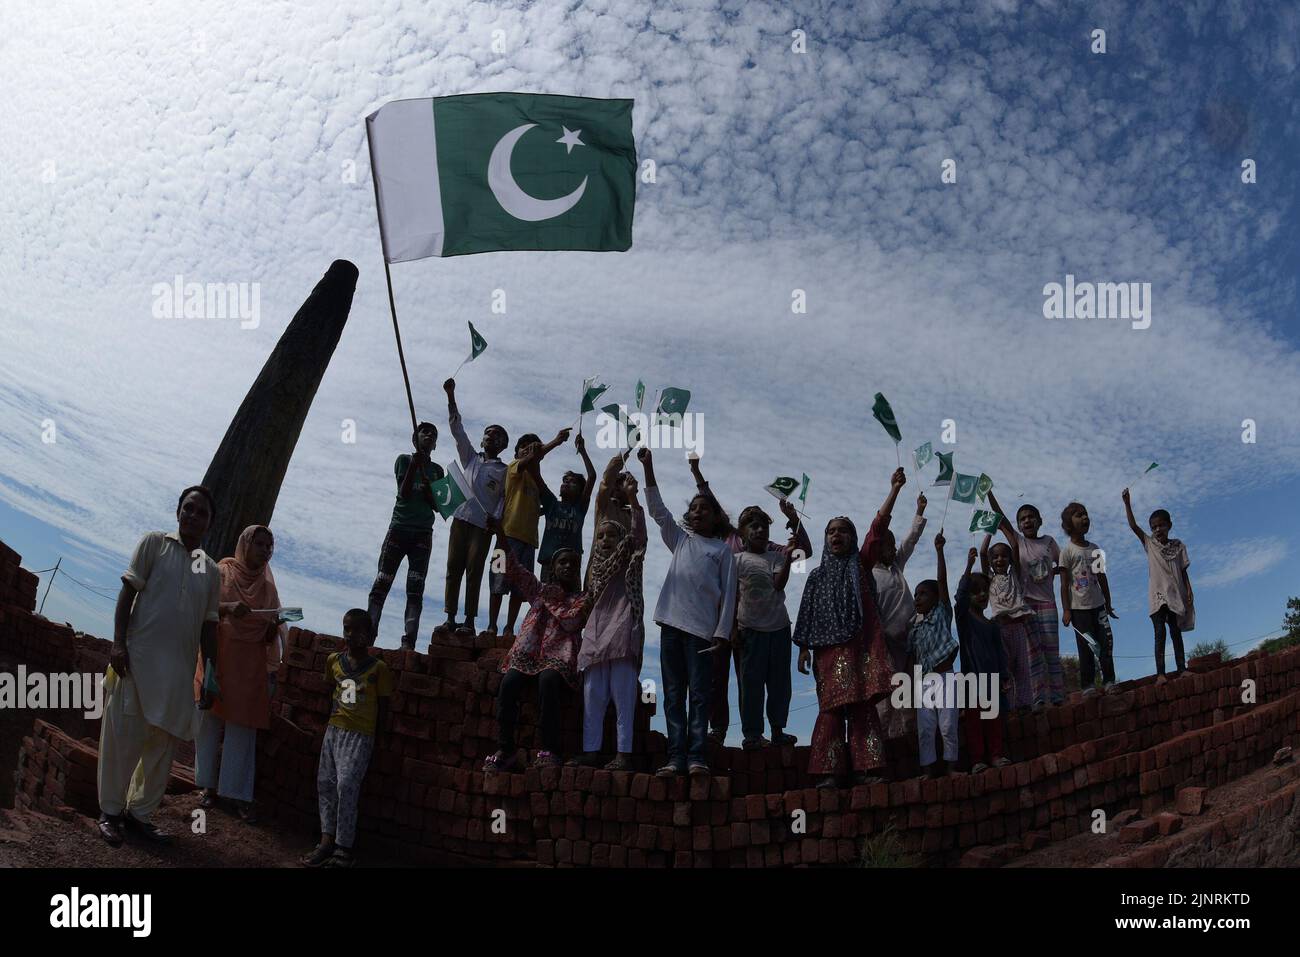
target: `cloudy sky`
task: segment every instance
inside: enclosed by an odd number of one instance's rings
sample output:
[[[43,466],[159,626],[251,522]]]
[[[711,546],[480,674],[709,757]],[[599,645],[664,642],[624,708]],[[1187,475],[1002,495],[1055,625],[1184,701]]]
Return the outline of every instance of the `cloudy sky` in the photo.
[[[1144,554],[1124,523],[1120,491],[1150,460],[1161,463],[1133,492],[1138,515],[1166,506],[1191,554],[1200,621],[1190,641],[1223,639],[1243,650],[1279,627],[1287,595],[1300,593],[1293,570],[1300,519],[1300,333],[1297,326],[1297,11],[1265,3],[1065,4],[693,3],[422,3],[398,0],[334,7],[279,2],[70,4],[6,3],[0,71],[12,80],[0,106],[6,187],[0,198],[0,534],[34,570],[55,565],[110,593],[140,533],[171,526],[177,490],[200,479],[241,398],[294,312],[334,258],[351,259],[361,272],[351,316],[302,432],[275,511],[276,570],[285,602],[306,607],[306,626],[336,632],[343,609],[364,603],[393,500],[392,458],[409,444],[409,421],[390,327],[364,134],[364,115],[395,98],[506,90],[633,98],[638,157],[656,161],[656,183],[639,183],[633,248],[627,253],[504,253],[400,264],[393,275],[418,413],[445,424],[440,384],[466,353],[465,320],[473,321],[491,348],[458,376],[462,410],[472,431],[489,421],[547,436],[573,419],[583,377],[599,371],[624,402],[636,381],[689,388],[704,422],[704,469],[734,516],[777,474],[811,474],[810,524],[848,513],[864,530],[885,492],[896,453],[868,412],[876,390],[890,396],[909,449],[955,421],[957,470],[990,473],[1003,503],[1036,502],[1054,533],[1065,502],[1083,500],[1110,561],[1120,678],[1152,671]],[[1151,283],[1151,323],[1043,318],[1043,287],[1069,274],[1086,281]],[[155,319],[151,289],[180,275],[190,282],[259,283],[261,322]],[[111,601],[59,578],[45,613],[109,636]],[[668,501],[684,505],[691,485],[681,452],[662,451],[657,470]],[[425,630],[439,619],[445,526],[438,524],[425,607]],[[810,681],[797,675],[793,731],[806,740],[816,708]],[[950,564],[961,564],[969,507],[954,504],[947,522]],[[649,606],[666,569],[667,550],[652,539],[646,570]],[[381,643],[398,643],[401,583],[388,604]],[[578,459],[566,445],[544,467],[551,484]],[[908,578],[933,572],[928,534]],[[897,529],[933,467],[904,490]],[[1093,29],[1106,30],[1106,53],[1091,53]],[[506,291],[507,313],[491,312],[493,290]],[[659,676],[654,633],[644,674]],[[343,420],[356,420],[357,442],[342,442]],[[791,312],[795,289],[806,291],[807,313]],[[436,457],[453,455],[446,432]]]

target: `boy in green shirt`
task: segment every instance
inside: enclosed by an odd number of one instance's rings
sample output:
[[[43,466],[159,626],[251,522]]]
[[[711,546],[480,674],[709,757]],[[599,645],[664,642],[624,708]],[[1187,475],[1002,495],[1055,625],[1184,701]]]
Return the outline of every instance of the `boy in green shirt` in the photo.
[[[377,638],[383,606],[403,557],[407,562],[406,602],[402,648],[414,649],[422,610],[424,584],[431,552],[433,523],[436,511],[431,484],[445,476],[442,467],[430,460],[430,454],[436,446],[437,428],[432,423],[422,422],[412,436],[415,454],[400,454],[393,465],[398,488],[389,528],[381,547],[378,572],[369,595],[368,610],[373,625],[373,635]]]

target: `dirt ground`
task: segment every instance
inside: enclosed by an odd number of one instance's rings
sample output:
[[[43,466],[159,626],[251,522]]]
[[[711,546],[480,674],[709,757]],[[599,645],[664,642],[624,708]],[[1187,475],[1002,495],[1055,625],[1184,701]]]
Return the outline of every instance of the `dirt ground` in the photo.
[[[1120,828],[1111,824],[1106,834],[1082,833],[1019,857],[1005,866],[1012,867],[1042,868],[1055,867],[1086,867],[1102,864],[1109,859],[1124,855],[1144,845],[1120,844],[1119,837]],[[1201,815],[1183,818],[1182,830],[1199,828],[1212,823],[1246,806],[1261,801],[1271,793],[1266,787],[1266,780],[1275,767],[1269,765],[1250,774],[1208,791],[1205,796],[1205,805]],[[1175,813],[1175,806],[1171,803],[1161,808],[1161,812]],[[1153,841],[1168,840],[1158,836]]]
[[[282,833],[272,821],[249,826],[231,811],[220,809],[206,811],[206,833],[192,833],[193,812],[198,806],[198,792],[167,796],[152,820],[175,838],[172,844],[162,848],[130,835],[119,848],[111,848],[100,838],[91,818],[79,816],[70,822],[42,814],[0,809],[0,867],[102,868],[213,867],[297,868],[299,858],[311,848],[311,840],[298,833]],[[402,862],[358,848],[357,866],[399,866]]]

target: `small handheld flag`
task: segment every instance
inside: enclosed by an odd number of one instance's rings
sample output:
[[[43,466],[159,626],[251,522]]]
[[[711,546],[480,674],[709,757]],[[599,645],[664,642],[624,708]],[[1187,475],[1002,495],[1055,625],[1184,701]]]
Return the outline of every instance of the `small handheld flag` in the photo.
[[[471,322],[467,324],[469,329],[471,341],[471,350],[470,355],[459,364],[450,378],[454,378],[464,366],[468,362],[476,358],[487,349],[487,343]]]
[[[642,411],[645,392],[645,385],[642,380],[638,380],[636,387],[636,403],[638,411]]]
[[[672,415],[680,415],[686,411],[691,395],[689,390],[674,388],[666,388],[662,391],[656,411],[661,414]]]
[[[458,480],[465,478],[454,461],[449,467],[445,476],[431,483],[430,488],[434,498],[435,508],[444,519],[450,520],[455,511],[467,500],[465,489]]]
[[[985,501],[987,496],[993,485],[992,479],[985,473],[981,473],[977,482],[976,492],[977,496],[981,502]]]
[[[802,487],[799,496],[799,501],[805,504],[810,483],[810,478],[806,473],[802,473]]]
[[[784,476],[779,476],[771,483],[765,487],[765,490],[781,500],[788,500],[788,498],[796,489],[800,487],[800,481],[792,477]]]
[[[901,433],[898,427],[892,408],[882,393],[876,392],[872,409],[873,416],[881,424],[896,443],[901,442]]]
[[[584,380],[583,389],[583,395],[580,410],[580,415],[595,411],[594,401],[607,391],[608,386],[596,383],[597,377],[593,377]]]
[[[939,462],[939,472],[933,484],[937,486],[950,484],[954,475],[953,462],[953,453],[936,452],[935,457]]]
[[[934,457],[932,443],[927,442],[914,450],[913,457],[915,465],[918,471],[924,468]]]
[[[952,483],[951,499],[970,505],[975,501],[979,477],[955,472]]]
[[[976,509],[973,513],[969,529],[973,533],[984,532],[990,534],[995,533],[1000,526],[1003,516],[996,512]]]
[[[278,622],[284,622],[299,621],[303,620],[303,610],[299,607],[284,607],[273,609],[252,609],[250,613],[257,614],[273,615]]]

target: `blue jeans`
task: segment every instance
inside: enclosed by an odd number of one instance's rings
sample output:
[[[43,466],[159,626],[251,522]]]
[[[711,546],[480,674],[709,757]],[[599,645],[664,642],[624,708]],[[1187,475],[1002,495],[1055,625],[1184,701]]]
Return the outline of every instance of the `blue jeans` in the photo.
[[[709,640],[694,636],[664,624],[661,628],[661,661],[667,730],[669,762],[681,769],[687,762],[707,763],[706,748],[711,692],[713,658],[711,654],[699,654],[712,645]]]

